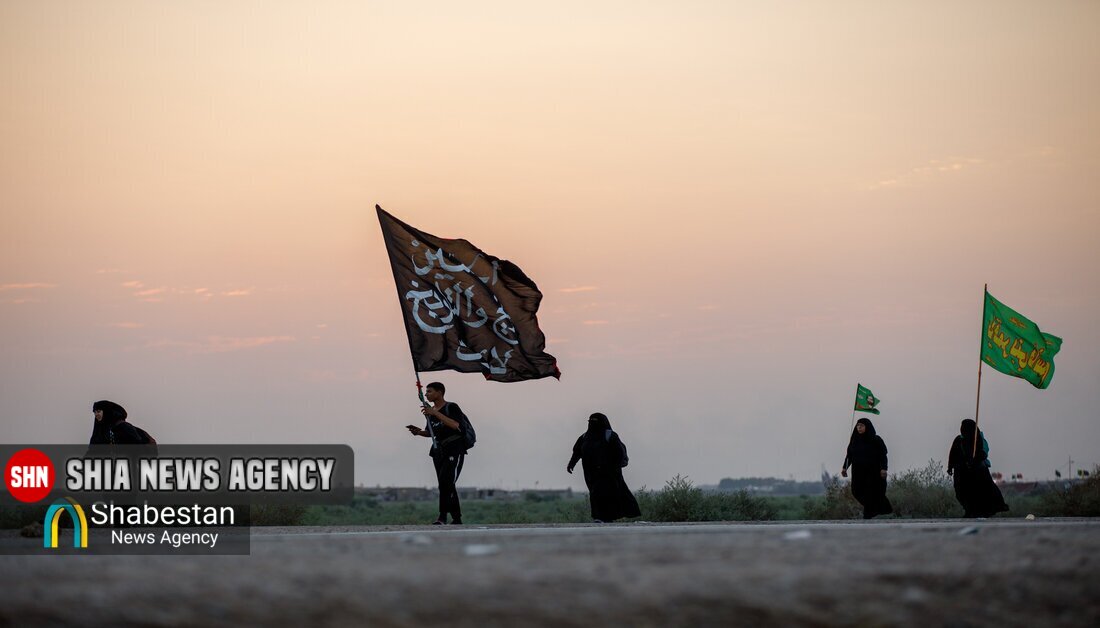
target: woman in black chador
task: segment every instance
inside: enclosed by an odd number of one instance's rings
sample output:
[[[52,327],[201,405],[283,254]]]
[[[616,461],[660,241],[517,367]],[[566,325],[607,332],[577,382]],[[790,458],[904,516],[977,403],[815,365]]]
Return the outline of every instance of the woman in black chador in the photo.
[[[577,439],[566,470],[571,474],[578,460],[583,463],[585,481],[589,491],[592,518],[597,522],[613,521],[620,518],[640,516],[640,510],[636,500],[625,483],[622,473],[622,467],[626,466],[628,460],[625,447],[618,436],[611,428],[608,418],[601,413],[593,413],[588,420],[588,430]]]
[[[965,419],[961,422],[960,435],[955,437],[949,453],[947,473],[953,476],[956,497],[964,509],[966,518],[987,517],[1009,510],[999,489],[994,482],[989,472],[988,445],[982,432],[977,429],[975,420]],[[978,445],[975,452],[975,435],[977,431]]]
[[[133,425],[127,422],[127,412],[122,406],[114,402],[106,400],[94,402],[93,407],[94,422],[89,444],[93,445],[116,444],[144,444],[148,443]]]
[[[883,439],[877,435],[873,425],[867,418],[860,418],[853,429],[843,466],[841,475],[847,478],[849,466],[852,468],[851,488],[853,496],[864,508],[863,519],[869,519],[880,514],[892,514],[892,506],[886,496],[888,468],[887,449]]]

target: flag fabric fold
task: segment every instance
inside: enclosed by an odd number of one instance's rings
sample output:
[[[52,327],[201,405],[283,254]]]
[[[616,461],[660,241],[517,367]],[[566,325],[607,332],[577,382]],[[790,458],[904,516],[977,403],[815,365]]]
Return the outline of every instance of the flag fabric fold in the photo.
[[[419,230],[401,221],[375,205],[397,289],[413,360],[418,371],[456,370],[462,372],[481,372],[488,380],[512,382],[560,375],[556,359],[545,351],[545,337],[538,325],[536,314],[543,296],[534,282],[516,265],[488,254],[464,239],[445,239]]]
[[[854,411],[857,411],[879,415],[880,411],[876,407],[880,400],[874,396],[871,390],[857,383],[857,388]]]
[[[1037,388],[1044,389],[1051,383],[1054,372],[1054,357],[1060,349],[1063,339],[1042,332],[1036,324],[996,299],[986,291],[983,316],[981,360],[986,364],[1003,373],[1026,380]]]

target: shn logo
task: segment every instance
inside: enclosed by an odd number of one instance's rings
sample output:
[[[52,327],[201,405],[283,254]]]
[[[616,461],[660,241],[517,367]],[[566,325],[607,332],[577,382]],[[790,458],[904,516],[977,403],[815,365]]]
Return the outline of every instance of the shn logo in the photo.
[[[88,542],[88,526],[84,511],[80,505],[70,497],[66,497],[64,501],[59,500],[49,507],[46,513],[43,525],[43,548],[57,548],[59,539],[59,524],[62,514],[68,513],[73,524],[73,547],[80,548],[87,548]]]

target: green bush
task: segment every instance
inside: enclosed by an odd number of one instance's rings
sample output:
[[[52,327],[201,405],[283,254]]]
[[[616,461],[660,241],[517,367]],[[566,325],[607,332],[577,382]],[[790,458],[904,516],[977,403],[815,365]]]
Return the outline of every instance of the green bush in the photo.
[[[300,525],[307,510],[306,506],[295,504],[252,504],[249,509],[249,523],[253,526],[291,526]]]
[[[1082,481],[1066,486],[1057,487],[1043,495],[1039,506],[1040,514],[1046,516],[1075,516],[1079,517],[1094,516],[1100,516],[1100,467],[1094,467],[1089,477]]]
[[[825,487],[825,494],[822,498],[805,502],[804,509],[804,518],[810,520],[833,520],[857,518],[862,516],[862,507],[854,498],[851,493],[849,482],[842,483],[834,476]]]
[[[688,478],[677,475],[666,483],[665,487],[659,491],[639,490],[637,496],[643,518],[652,521],[672,522],[770,520],[776,519],[777,507],[766,498],[753,496],[746,491],[730,493],[708,493],[697,487]]]
[[[960,516],[964,513],[955,496],[951,478],[945,473],[942,463],[930,459],[925,468],[908,470],[892,476],[888,484],[887,495],[892,504],[895,516],[910,518],[940,518]]]

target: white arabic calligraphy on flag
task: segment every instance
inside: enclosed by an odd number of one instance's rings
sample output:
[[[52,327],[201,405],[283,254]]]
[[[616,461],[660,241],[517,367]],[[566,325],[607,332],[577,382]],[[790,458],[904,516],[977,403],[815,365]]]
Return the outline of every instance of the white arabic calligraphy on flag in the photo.
[[[533,282],[514,264],[486,254],[466,240],[449,240],[419,231],[376,207],[403,307],[410,346],[417,369],[423,371],[453,369],[467,372],[482,371],[487,378],[499,381],[515,381],[560,375],[554,358],[544,351],[545,340],[535,316],[542,295]]]

